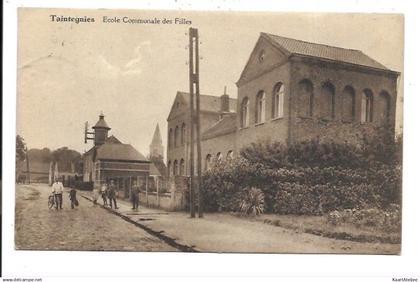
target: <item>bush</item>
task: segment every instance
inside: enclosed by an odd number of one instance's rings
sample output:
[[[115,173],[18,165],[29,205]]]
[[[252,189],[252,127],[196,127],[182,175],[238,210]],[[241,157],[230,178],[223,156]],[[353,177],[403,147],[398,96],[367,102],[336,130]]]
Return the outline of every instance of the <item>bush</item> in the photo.
[[[386,232],[399,232],[401,225],[401,209],[399,205],[391,205],[386,209],[371,208],[363,209],[348,209],[341,211],[336,210],[329,213],[327,217],[327,222],[333,225],[339,225],[344,223],[348,223],[353,224],[357,226],[372,227],[379,229]]]
[[[219,162],[210,170],[203,175],[203,195],[206,211],[233,211],[237,209],[238,202],[246,187],[254,187],[261,190],[264,195],[264,211],[285,214],[296,214],[317,215],[327,213],[336,210],[350,209],[354,208],[363,209],[367,207],[380,208],[386,208],[391,204],[399,204],[401,199],[401,166],[379,163],[374,166],[369,166],[361,168],[341,165],[333,166],[301,166],[296,164],[285,167],[273,167],[272,162],[268,162],[261,159],[256,163],[254,158],[250,160],[242,157],[230,161]],[[260,155],[269,156],[268,151],[254,152],[253,156]],[[246,153],[252,152],[249,148]]]
[[[242,157],[253,163],[261,164],[269,168],[281,168],[330,167],[358,169],[384,165],[401,165],[402,141],[402,135],[395,139],[394,133],[388,129],[383,127],[378,127],[362,133],[361,141],[359,146],[343,143],[328,142],[322,143],[318,140],[303,141],[287,146],[279,142],[269,143],[253,143],[242,149],[240,153]]]
[[[254,187],[247,189],[243,191],[240,203],[239,209],[243,214],[256,216],[262,214],[264,211],[264,194],[261,190]]]
[[[267,167],[272,168],[310,167],[331,167],[358,168],[367,165],[361,161],[362,152],[359,148],[347,144],[329,143],[321,143],[315,140],[310,141],[305,141],[291,145],[287,147],[279,142],[271,143],[253,143],[248,147],[241,150],[241,156],[253,163],[260,163]]]

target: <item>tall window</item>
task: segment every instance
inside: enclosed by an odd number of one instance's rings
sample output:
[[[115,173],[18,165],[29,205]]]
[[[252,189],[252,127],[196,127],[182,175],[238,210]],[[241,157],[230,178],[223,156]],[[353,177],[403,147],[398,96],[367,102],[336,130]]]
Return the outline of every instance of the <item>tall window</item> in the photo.
[[[245,97],[242,102],[241,107],[241,127],[244,128],[249,126],[249,99],[246,97]]]
[[[184,145],[185,144],[186,136],[186,126],[184,122],[181,127],[181,145]]]
[[[215,161],[218,162],[222,160],[223,156],[221,152],[219,152],[216,154],[216,158]]]
[[[256,122],[257,124],[262,123],[265,121],[265,92],[261,91],[257,94],[256,105]]]
[[[284,85],[281,83],[277,83],[275,87],[274,86],[273,97],[273,104],[272,117],[275,118],[279,117],[283,117],[284,113],[284,109],[283,111],[284,105]]]
[[[209,154],[206,156],[204,168],[206,172],[208,170],[211,168],[211,163],[212,159],[211,154]]]
[[[173,132],[172,128],[170,128],[168,136],[168,147],[171,148],[173,144]]]
[[[174,177],[176,175],[178,175],[178,161],[176,160],[174,162],[173,169],[173,173]]]
[[[373,92],[369,89],[365,89],[363,92],[362,98],[361,113],[361,121],[362,123],[371,122],[373,121]]]
[[[185,163],[184,159],[181,159],[180,162],[179,171],[179,175],[184,175],[185,173]]]
[[[299,81],[298,88],[298,108],[299,116],[302,117],[312,117],[313,115],[313,85],[311,81],[307,79],[306,79]]]
[[[174,142],[174,147],[177,147],[179,144],[179,128],[177,125],[175,129]]]
[[[331,83],[327,82],[322,86],[321,97],[321,118],[323,118],[329,120],[334,119],[335,115],[335,89],[333,85]]]
[[[383,124],[387,124],[389,120],[390,112],[390,96],[387,91],[382,91],[379,96],[378,110],[380,121]]]
[[[351,122],[355,120],[355,92],[354,88],[350,86],[346,86],[343,91],[342,100],[342,120],[346,122]]]
[[[168,164],[168,176],[172,176],[173,175],[172,170],[171,161],[169,161]]]

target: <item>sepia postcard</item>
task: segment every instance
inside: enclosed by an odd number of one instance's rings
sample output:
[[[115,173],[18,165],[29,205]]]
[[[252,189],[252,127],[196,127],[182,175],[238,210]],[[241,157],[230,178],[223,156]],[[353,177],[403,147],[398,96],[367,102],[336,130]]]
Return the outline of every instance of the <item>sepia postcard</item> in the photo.
[[[404,17],[398,14],[235,12],[140,10],[18,8],[17,107],[15,222],[15,250],[26,250],[241,253],[312,254],[378,254],[401,255],[402,191],[403,79]]]

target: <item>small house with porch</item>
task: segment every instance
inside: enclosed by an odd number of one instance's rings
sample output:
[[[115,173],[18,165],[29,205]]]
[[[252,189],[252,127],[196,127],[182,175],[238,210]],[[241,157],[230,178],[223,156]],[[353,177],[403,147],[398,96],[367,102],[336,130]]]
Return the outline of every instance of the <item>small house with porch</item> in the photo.
[[[108,132],[111,128],[106,124],[103,113],[101,114],[97,123],[92,127],[94,130],[94,146],[83,155],[83,181],[93,183],[93,187],[97,189],[104,183],[109,183],[112,179],[118,188],[118,196],[122,198],[129,198],[131,186],[138,185],[145,190],[148,190],[150,170],[150,161],[148,160],[130,144],[124,144],[113,135],[108,138]]]

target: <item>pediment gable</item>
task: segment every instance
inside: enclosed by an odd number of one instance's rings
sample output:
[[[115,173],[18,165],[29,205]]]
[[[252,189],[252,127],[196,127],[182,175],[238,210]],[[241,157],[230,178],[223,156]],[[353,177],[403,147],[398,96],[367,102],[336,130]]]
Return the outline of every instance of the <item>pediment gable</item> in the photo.
[[[177,92],[177,94],[172,105],[170,112],[168,116],[167,120],[171,120],[174,117],[182,113],[184,113],[186,108],[188,108],[188,101],[186,100],[181,92]]]
[[[261,74],[272,69],[276,66],[281,64],[287,61],[290,55],[288,51],[276,45],[264,36],[260,36],[245,66],[237,83],[238,86],[253,79],[257,77]]]

